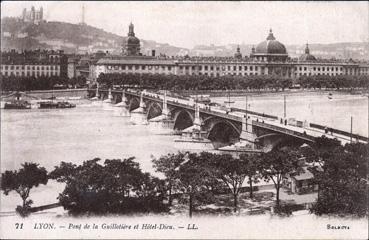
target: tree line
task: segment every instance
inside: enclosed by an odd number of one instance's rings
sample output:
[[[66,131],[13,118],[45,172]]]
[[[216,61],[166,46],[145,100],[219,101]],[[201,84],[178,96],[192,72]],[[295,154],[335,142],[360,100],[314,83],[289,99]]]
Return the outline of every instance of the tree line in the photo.
[[[314,76],[301,76],[298,81],[298,82],[302,87],[307,88],[321,89],[322,88],[340,89],[343,88],[364,88],[368,89],[369,87],[369,76],[365,75],[356,76],[346,75],[328,76],[330,75],[316,75]]]
[[[179,90],[218,90],[255,89],[267,89],[282,90],[293,87],[297,84],[304,88],[312,88],[316,89],[327,88],[335,89],[346,88],[369,88],[369,76],[357,76],[345,75],[331,76],[327,75],[307,76],[302,76],[297,79],[287,78],[283,78],[271,75],[233,76],[229,75],[223,76],[187,75],[171,75],[149,74],[137,74],[115,73],[109,73],[107,74],[101,73],[96,81],[102,86],[110,88],[115,85],[124,86],[135,86],[150,89],[165,89],[174,91]]]
[[[281,78],[276,76],[266,75],[240,76],[233,76],[229,75],[216,77],[201,75],[173,75],[147,74],[103,73],[98,76],[97,82],[103,87],[111,88],[115,85],[124,86],[134,86],[149,89],[165,89],[174,91],[189,90],[225,90],[254,89],[258,90],[265,89],[282,90],[293,87],[297,84],[304,88],[311,88],[315,89],[328,88],[332,89],[351,88],[369,88],[369,76],[362,75],[362,76],[341,75],[335,76],[322,75],[314,76],[302,76],[297,79],[285,78]],[[86,86],[86,79],[81,76],[70,79],[56,76],[24,77],[26,76],[2,76],[0,79],[0,85],[3,91],[19,91],[42,90],[49,90],[58,87],[82,87]]]
[[[275,209],[277,213],[290,213],[280,201],[280,192],[287,175],[292,176],[304,173],[304,163],[314,163],[314,170],[315,181],[318,186],[318,198],[310,210],[317,215],[327,214],[364,216],[368,216],[368,177],[367,173],[369,151],[368,144],[356,143],[341,145],[339,141],[323,137],[318,139],[312,147],[288,148],[275,149],[267,153],[250,154],[244,153],[236,157],[229,154],[220,154],[205,152],[198,153],[184,152],[173,153],[152,159],[154,169],[165,176],[161,179],[142,171],[139,165],[133,158],[121,159],[107,159],[103,161],[98,158],[86,161],[79,165],[72,163],[62,162],[49,173],[42,167],[34,163],[24,163],[20,169],[15,171],[5,171],[1,177],[1,189],[5,195],[14,190],[22,198],[22,204],[15,209],[22,217],[30,214],[32,201],[29,197],[30,189],[46,183],[51,179],[65,183],[65,188],[58,198],[61,205],[72,215],[89,214],[126,214],[151,212],[156,213],[164,213],[169,211],[174,204],[182,203],[187,205],[189,216],[193,214],[199,206],[214,203],[217,196],[225,194],[231,196],[234,211],[240,210],[239,195],[246,189],[249,193],[249,199],[254,200],[254,184],[261,180],[272,183],[275,189]]]
[[[1,76],[0,80],[0,84],[2,91],[20,91],[43,90],[49,90],[57,88],[73,88],[77,87],[77,88],[86,86],[86,78],[81,76],[74,78],[70,79],[58,76],[42,76],[38,77],[30,76]]]

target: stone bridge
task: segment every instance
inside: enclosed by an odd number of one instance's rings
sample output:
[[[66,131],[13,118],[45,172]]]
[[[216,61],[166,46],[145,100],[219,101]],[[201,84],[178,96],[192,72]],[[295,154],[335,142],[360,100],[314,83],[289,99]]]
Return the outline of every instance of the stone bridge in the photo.
[[[219,107],[210,107],[207,105],[189,100],[179,96],[174,97],[145,91],[131,90],[110,91],[99,90],[98,94],[101,99],[111,98],[113,103],[120,103],[130,111],[131,115],[135,115],[139,114],[141,121],[151,124],[157,123],[162,127],[184,132],[187,129],[201,131],[202,137],[217,143],[220,147],[234,144],[240,141],[244,142],[252,149],[260,149],[264,151],[269,151],[276,147],[289,146],[299,146],[305,143],[310,144],[314,142],[316,138],[324,135],[330,138],[337,138],[343,143],[353,140],[347,136],[339,135],[331,135],[321,130],[313,129],[308,126],[301,127],[286,125],[286,119],[279,118],[249,111],[236,111]],[[355,140],[367,142],[369,140],[361,136]],[[90,89],[90,96],[94,96],[94,91]]]

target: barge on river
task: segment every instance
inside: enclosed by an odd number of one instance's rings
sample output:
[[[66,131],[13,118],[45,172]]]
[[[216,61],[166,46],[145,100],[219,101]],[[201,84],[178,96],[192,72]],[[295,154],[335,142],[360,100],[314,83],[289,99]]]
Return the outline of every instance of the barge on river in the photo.
[[[59,102],[48,101],[46,102],[40,102],[39,105],[40,103],[39,109],[53,109],[70,108],[75,108],[76,106],[76,105],[65,101]]]
[[[5,109],[31,109],[31,103],[28,102],[23,100],[12,100],[14,101],[6,102],[5,101],[4,108]]]

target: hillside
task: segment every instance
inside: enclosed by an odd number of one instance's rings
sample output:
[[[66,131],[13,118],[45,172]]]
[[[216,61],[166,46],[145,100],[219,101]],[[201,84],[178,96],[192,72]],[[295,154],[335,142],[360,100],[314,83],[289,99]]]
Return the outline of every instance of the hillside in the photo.
[[[3,18],[1,24],[1,50],[16,49],[42,49],[46,48],[51,49],[61,49],[67,52],[79,52],[83,53],[87,51],[92,51],[94,52],[99,50],[112,52],[113,53],[120,53],[121,51],[122,44],[125,38],[115,34],[107,32],[102,29],[97,28],[87,25],[74,24],[62,22],[43,22],[37,25],[20,21],[16,18]],[[144,54],[148,53],[151,49],[155,49],[158,54],[160,53],[168,55],[176,55],[186,50],[181,48],[175,47],[168,44],[163,44],[152,41],[148,41],[141,39],[141,45],[142,53]]]

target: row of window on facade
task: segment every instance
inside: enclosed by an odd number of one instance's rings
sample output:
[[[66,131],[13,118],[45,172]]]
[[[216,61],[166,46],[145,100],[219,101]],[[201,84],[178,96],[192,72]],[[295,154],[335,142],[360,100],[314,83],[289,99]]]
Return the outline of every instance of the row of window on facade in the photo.
[[[303,73],[299,72],[301,73],[295,73],[295,76],[306,76],[319,75],[317,76],[322,75],[328,75],[330,76],[343,75],[342,71],[341,73],[336,72],[338,73],[316,73],[316,74],[311,72],[307,73]],[[350,73],[349,75],[351,75]]]
[[[59,72],[8,72],[2,72],[1,75],[8,76],[39,76],[59,76]]]
[[[54,66],[33,66],[15,65],[5,65],[1,66],[2,70],[56,70],[60,67],[56,65]]]
[[[172,70],[172,66],[155,66],[147,65],[149,66],[143,65],[119,65],[121,66],[115,65],[117,66],[108,65],[107,68],[109,70],[127,70],[125,69],[132,70],[132,69],[139,70],[145,70],[147,66],[149,70],[153,69],[157,69],[161,68],[162,70],[166,70],[170,71]],[[223,67],[217,66],[210,66],[204,65],[206,66],[179,66],[179,70],[190,70],[190,69],[194,71],[197,70],[201,71],[203,70],[208,71],[208,70],[212,71],[217,70],[215,71],[220,71],[220,70],[224,71],[228,70],[229,71],[237,71],[237,66],[221,66]],[[252,71],[257,71],[259,70],[258,66],[238,66],[238,70],[240,71],[244,70],[245,71],[249,70]]]
[[[197,70],[201,71],[203,70],[208,71],[208,70],[212,71],[217,70],[215,71],[220,71],[220,70],[224,71],[228,70],[229,71],[237,71],[237,66],[233,65],[234,66],[227,65],[229,66],[221,66],[223,67],[218,66],[214,66],[210,65],[211,66],[204,65],[206,66],[179,66],[179,69],[182,70],[182,69],[189,70],[189,69],[193,70]],[[238,70],[240,71],[244,70],[245,71],[249,70],[252,71],[258,71],[258,66],[238,66]]]
[[[313,67],[313,71],[335,71],[333,70],[338,71],[338,70],[342,71],[343,69],[342,67],[338,68],[339,67]],[[295,68],[296,72],[297,70],[302,71],[302,69],[305,71],[307,71],[307,67],[305,66],[306,67],[301,67],[300,65],[299,70],[296,66]]]
[[[258,72],[252,73],[251,71],[250,73],[246,72],[243,73],[239,72],[238,74],[234,72],[221,72],[223,73],[218,72],[214,73],[215,72],[203,72],[205,73],[200,72],[196,73],[197,72],[192,72],[191,74],[187,71],[180,71],[179,74],[182,75],[196,75],[213,76],[218,76],[216,77],[228,75],[229,76],[235,76],[237,75],[242,76],[251,75],[249,76],[255,75],[259,75]],[[262,72],[261,75],[264,75]]]
[[[146,66],[148,70],[158,70],[159,68],[159,66],[143,65],[119,65],[121,66],[116,65],[114,66],[108,65],[107,68],[109,70],[134,70],[146,70]],[[160,67],[162,70],[166,70],[166,69],[171,72],[172,68],[171,66],[162,66]]]

